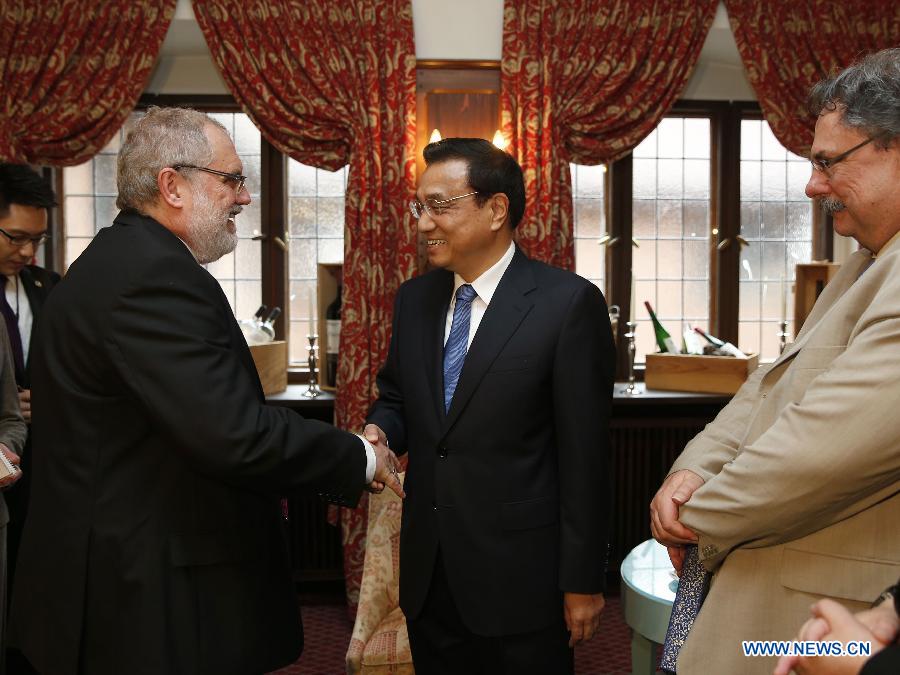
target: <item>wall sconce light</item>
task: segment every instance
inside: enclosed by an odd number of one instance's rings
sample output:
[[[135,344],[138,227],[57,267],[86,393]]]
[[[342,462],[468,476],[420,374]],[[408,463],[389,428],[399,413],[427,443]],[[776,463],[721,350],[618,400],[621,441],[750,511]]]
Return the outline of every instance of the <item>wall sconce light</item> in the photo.
[[[507,142],[502,133],[498,128],[493,137],[492,143],[498,148],[502,150],[506,150]]]
[[[432,143],[438,142],[438,141],[442,140],[442,136],[437,128],[436,128],[432,131],[429,142]]]

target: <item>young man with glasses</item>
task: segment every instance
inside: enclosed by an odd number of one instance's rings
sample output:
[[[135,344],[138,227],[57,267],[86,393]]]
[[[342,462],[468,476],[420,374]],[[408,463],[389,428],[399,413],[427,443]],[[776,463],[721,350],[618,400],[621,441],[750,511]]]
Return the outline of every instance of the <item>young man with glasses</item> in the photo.
[[[526,205],[522,169],[512,157],[483,139],[448,138],[425,147],[426,168],[410,208],[433,270],[402,285],[396,296],[389,358],[378,377],[379,398],[371,410],[365,432],[371,442],[381,440],[409,456],[400,542],[400,605],[406,617],[414,666],[419,675],[516,673],[522,675],[562,675],[573,672],[573,645],[595,635],[604,602],[610,493],[607,459],[615,350],[606,305],[599,288],[579,276],[530,259],[512,242]]]

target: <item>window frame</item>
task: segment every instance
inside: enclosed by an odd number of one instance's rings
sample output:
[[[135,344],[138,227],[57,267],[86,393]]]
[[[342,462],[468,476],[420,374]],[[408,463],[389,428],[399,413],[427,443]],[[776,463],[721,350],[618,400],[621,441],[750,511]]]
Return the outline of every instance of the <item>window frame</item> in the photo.
[[[740,245],[737,238],[740,233],[740,167],[741,121],[747,119],[760,120],[765,118],[758,102],[740,101],[678,100],[666,116],[709,118],[711,138],[710,153],[710,234],[709,239],[710,273],[709,303],[710,331],[733,344],[738,341],[739,321]],[[630,153],[623,158],[611,163],[607,172],[606,201],[608,230],[611,240],[606,251],[606,287],[604,291],[608,304],[620,305],[620,315],[617,341],[624,345],[625,322],[629,321],[632,275],[632,247],[623,244],[631,241],[633,233],[633,161]],[[833,260],[833,227],[830,217],[826,217],[820,208],[813,208],[813,260]],[[617,379],[623,379],[628,367],[626,350],[619,349],[617,355]],[[643,379],[643,365],[635,369],[639,379]]]
[[[710,331],[731,342],[737,341],[739,321],[739,283],[740,247],[736,239],[740,232],[740,154],[741,120],[764,118],[758,103],[697,100],[678,100],[667,115],[681,117],[709,117],[711,131],[710,160],[711,181],[709,250],[710,260]],[[284,246],[288,228],[288,157],[261,137],[261,216],[259,241],[261,248],[261,303],[283,307],[282,320],[276,323],[276,339],[286,339],[290,312],[287,250]],[[609,164],[605,176],[605,214],[610,241],[605,250],[605,294],[608,304],[620,306],[619,338],[620,344],[629,318],[632,276],[632,246],[622,245],[632,240],[633,162],[630,154]],[[134,108],[142,111],[151,106],[188,106],[204,112],[244,112],[231,95],[144,94]],[[65,221],[62,200],[64,192],[62,169],[45,170],[60,198],[60,206],[50,211],[51,245],[44,255],[47,269],[62,270],[65,252]],[[833,260],[833,224],[820,208],[813,208],[813,260]],[[293,366],[288,369],[290,382],[299,382],[308,380],[308,368]],[[619,349],[617,359],[617,375],[621,379],[627,369],[625,350]],[[417,68],[448,67],[445,63],[418,62]],[[465,69],[466,65],[453,62],[454,69]],[[477,64],[482,70],[494,64]]]

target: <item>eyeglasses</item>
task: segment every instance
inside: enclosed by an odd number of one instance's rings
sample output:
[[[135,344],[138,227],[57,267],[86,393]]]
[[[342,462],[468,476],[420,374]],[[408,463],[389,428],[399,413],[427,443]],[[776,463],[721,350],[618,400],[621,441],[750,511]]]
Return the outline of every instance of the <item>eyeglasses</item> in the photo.
[[[3,229],[0,229],[0,233],[8,240],[11,245],[17,248],[22,248],[31,243],[35,249],[38,247],[50,238],[50,234],[44,233],[36,237],[32,237],[25,235],[13,235]]]
[[[235,193],[240,194],[244,187],[247,176],[235,173],[230,173],[193,165],[181,164],[171,167],[177,171],[184,169],[193,169],[224,177],[227,181],[235,184]]]
[[[440,216],[444,213],[450,203],[466,197],[481,194],[477,190],[466,194],[456,196],[443,200],[427,199],[424,203],[417,200],[413,200],[409,202],[409,208],[414,218],[418,220],[426,213],[431,217]]]
[[[880,137],[878,134],[870,137],[846,151],[832,158],[822,157],[811,158],[810,161],[814,169],[828,176],[835,165],[844,160],[853,153]]]

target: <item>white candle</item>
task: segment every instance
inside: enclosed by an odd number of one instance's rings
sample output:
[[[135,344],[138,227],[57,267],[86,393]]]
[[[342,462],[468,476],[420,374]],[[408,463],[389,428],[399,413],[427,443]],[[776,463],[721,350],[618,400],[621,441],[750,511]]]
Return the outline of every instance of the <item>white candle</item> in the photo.
[[[787,318],[786,311],[787,313],[787,306],[788,284],[786,279],[782,279],[782,285],[781,320],[786,322]]]
[[[313,336],[317,334],[316,330],[317,310],[315,300],[314,291],[311,287],[308,291],[308,299],[310,323],[310,332]]]
[[[635,297],[635,293],[636,281],[634,273],[632,271],[631,277],[630,300],[629,317],[629,321],[633,322],[637,322],[636,312]]]

